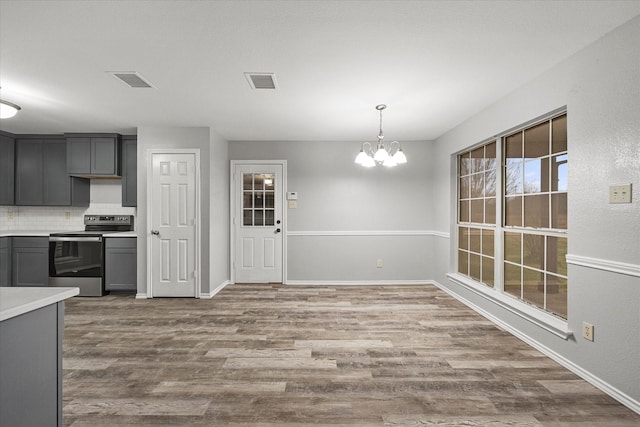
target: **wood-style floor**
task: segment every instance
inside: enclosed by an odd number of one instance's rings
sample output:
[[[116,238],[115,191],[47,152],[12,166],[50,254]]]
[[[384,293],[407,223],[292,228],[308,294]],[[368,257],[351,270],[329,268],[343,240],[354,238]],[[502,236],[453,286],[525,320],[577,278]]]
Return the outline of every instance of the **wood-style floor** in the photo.
[[[64,350],[64,418],[66,426],[304,426],[592,426],[639,426],[639,416],[531,347],[496,326],[433,286],[294,287],[262,285],[231,285],[210,300],[180,299],[135,300],[132,296],[108,296],[101,298],[75,298],[66,302]]]

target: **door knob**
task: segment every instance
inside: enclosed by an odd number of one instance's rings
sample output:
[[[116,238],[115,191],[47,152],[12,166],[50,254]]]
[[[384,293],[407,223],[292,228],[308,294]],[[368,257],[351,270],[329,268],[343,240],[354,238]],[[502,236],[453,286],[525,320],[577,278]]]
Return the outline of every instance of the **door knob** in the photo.
[[[281,231],[280,227],[279,229],[278,227],[275,231],[275,233],[280,233]]]
[[[151,230],[151,234],[154,235],[158,235],[161,233],[157,230]]]

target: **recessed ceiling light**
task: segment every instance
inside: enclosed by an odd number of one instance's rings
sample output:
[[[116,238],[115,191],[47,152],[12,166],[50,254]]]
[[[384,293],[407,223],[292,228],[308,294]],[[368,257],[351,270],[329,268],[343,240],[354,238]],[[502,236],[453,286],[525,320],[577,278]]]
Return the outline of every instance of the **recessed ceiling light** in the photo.
[[[277,89],[277,85],[275,75],[274,73],[254,73],[244,72],[245,75],[252,89],[269,89],[273,90]]]

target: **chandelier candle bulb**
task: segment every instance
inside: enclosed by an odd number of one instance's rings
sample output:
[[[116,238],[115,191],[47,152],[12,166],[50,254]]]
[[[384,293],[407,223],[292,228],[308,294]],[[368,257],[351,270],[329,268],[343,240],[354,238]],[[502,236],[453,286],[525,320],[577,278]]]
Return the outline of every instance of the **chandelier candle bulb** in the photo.
[[[382,111],[386,108],[386,104],[381,104],[374,107],[379,111],[380,117],[380,125],[377,144],[375,153],[374,153],[372,144],[368,142],[364,142],[361,146],[361,150],[355,158],[354,162],[368,168],[381,164],[386,167],[394,167],[400,164],[407,163],[407,159],[398,141],[393,141],[386,147],[383,141],[384,137],[382,126]],[[392,151],[395,143],[395,151]]]

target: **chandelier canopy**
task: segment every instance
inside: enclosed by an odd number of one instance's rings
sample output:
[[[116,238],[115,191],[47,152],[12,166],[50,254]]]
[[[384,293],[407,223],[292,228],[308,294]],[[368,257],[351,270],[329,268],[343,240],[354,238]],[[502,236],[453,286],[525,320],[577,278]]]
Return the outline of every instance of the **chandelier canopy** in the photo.
[[[380,104],[375,107],[379,112],[380,121],[378,139],[375,150],[370,142],[365,142],[361,145],[361,149],[355,159],[356,163],[368,168],[373,167],[380,164],[387,167],[394,167],[400,164],[406,163],[407,159],[398,141],[393,141],[386,146],[383,141],[384,137],[382,127],[382,111],[386,108],[386,104]]]

